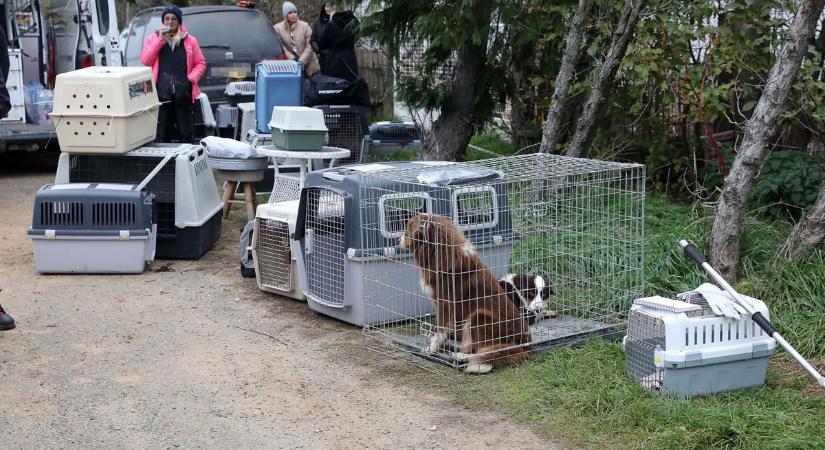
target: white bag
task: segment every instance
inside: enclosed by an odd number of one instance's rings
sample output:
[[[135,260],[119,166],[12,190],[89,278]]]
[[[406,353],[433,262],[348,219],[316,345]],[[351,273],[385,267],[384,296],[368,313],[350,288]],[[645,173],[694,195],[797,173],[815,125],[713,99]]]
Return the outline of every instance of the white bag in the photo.
[[[221,158],[247,159],[253,157],[257,157],[254,147],[246,143],[232,139],[213,136],[207,136],[200,141],[201,145],[206,149],[208,156],[212,157]]]

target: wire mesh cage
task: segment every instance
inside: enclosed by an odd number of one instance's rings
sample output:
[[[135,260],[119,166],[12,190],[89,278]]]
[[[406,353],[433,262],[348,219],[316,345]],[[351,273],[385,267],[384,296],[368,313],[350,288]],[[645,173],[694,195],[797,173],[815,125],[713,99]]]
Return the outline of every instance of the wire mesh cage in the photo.
[[[593,334],[616,338],[623,329],[629,304],[643,292],[644,166],[537,154],[463,163],[439,162],[376,163],[339,167],[309,174],[304,187],[293,237],[303,291],[312,310],[364,327],[366,337],[375,339],[375,348],[405,354],[418,354],[467,371],[480,371],[522,359],[529,352],[580,341]],[[422,229],[435,234],[429,240],[420,238]],[[439,255],[433,262],[421,255]]]
[[[369,169],[360,175],[356,222],[362,227],[357,250],[350,249],[346,260],[370,261],[363,269],[363,296],[366,336],[403,353],[420,355],[469,372],[479,372],[520,360],[531,351],[541,351],[563,344],[579,342],[594,334],[616,339],[623,329],[629,305],[643,293],[644,166],[640,165],[535,154],[456,164],[436,163],[405,168]]]

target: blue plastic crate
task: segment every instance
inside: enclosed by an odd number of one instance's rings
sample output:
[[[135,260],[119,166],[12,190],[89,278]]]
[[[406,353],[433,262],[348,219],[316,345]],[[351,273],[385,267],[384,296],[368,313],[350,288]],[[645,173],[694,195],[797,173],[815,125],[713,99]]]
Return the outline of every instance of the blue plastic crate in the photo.
[[[303,97],[302,86],[302,64],[296,61],[274,60],[265,60],[258,63],[256,71],[256,87],[255,94],[257,131],[263,133],[270,133],[269,124],[274,106],[301,106]]]

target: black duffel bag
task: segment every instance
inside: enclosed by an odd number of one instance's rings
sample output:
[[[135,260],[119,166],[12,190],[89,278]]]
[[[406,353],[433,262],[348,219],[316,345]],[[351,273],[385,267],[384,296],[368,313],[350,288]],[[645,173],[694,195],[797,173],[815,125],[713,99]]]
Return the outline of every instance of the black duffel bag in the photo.
[[[318,74],[304,80],[304,106],[327,105],[347,105],[370,106],[368,86],[364,77],[358,77],[352,81]]]

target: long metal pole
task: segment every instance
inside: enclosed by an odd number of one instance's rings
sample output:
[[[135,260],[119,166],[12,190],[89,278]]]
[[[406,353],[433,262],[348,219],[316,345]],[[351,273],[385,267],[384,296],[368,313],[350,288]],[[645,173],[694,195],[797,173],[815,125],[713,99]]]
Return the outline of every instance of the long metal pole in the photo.
[[[733,297],[735,301],[748,311],[753,321],[757,323],[768,335],[774,338],[816,381],[825,390],[825,378],[782,337],[775,329],[769,321],[758,311],[757,311],[746,301],[736,291],[707,261],[705,257],[691,244],[685,240],[678,242],[688,256],[708,273],[714,281]]]

